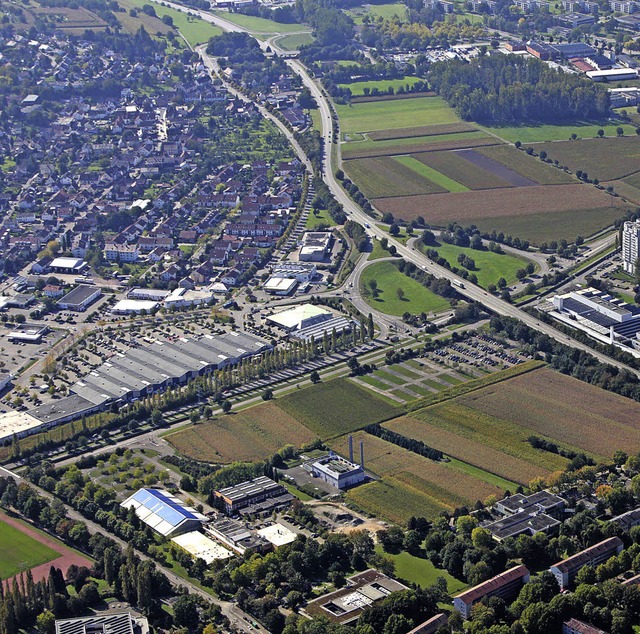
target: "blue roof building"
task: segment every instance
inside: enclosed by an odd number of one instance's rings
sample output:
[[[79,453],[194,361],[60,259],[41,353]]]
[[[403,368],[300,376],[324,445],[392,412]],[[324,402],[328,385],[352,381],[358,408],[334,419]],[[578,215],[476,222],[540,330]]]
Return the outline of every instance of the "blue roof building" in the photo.
[[[134,508],[137,516],[146,524],[164,536],[171,536],[198,529],[207,518],[196,510],[190,507],[173,495],[164,490],[145,488],[139,490],[120,504],[125,508]]]

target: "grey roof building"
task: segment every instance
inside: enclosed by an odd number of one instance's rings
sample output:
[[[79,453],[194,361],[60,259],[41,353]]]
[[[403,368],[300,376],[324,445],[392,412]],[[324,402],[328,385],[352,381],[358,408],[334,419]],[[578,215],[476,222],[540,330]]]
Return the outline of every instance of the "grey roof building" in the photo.
[[[74,618],[55,621],[55,630],[56,634],[148,634],[149,628],[147,619],[143,617],[135,617],[128,613],[112,614],[96,615],[88,617]]]

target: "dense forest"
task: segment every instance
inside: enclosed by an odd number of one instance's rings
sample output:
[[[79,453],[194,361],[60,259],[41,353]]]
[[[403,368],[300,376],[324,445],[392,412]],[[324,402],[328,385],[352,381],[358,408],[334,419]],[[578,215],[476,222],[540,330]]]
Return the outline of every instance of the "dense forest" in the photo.
[[[432,65],[429,78],[431,86],[453,107],[462,119],[491,123],[534,121],[554,123],[562,120],[583,119],[597,119],[607,115],[610,105],[608,93],[605,89],[580,76],[557,71],[536,59],[526,59],[512,54],[477,58],[471,62],[456,60],[438,62]]]

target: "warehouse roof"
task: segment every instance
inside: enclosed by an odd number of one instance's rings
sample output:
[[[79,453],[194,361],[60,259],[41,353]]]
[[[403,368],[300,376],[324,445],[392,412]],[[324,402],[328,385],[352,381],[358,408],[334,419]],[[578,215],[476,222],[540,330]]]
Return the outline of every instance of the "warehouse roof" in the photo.
[[[73,289],[58,301],[57,303],[61,305],[79,305],[90,300],[92,297],[101,295],[101,290],[94,286],[86,285],[79,285]]]
[[[147,634],[149,630],[147,619],[142,617],[133,617],[128,613],[119,613],[117,614],[99,614],[86,617],[58,620],[55,623],[55,630],[56,634]]]
[[[312,323],[317,323],[325,319],[331,319],[332,313],[323,307],[311,304],[302,304],[291,309],[269,316],[268,320],[277,324],[286,329],[294,329],[301,328]]]
[[[205,521],[206,517],[184,503],[176,497],[165,491],[157,489],[144,488],[139,490],[120,504],[126,508],[133,508],[140,519],[159,533],[165,536],[178,531],[186,525]]]
[[[237,485],[224,488],[217,491],[218,494],[235,503],[235,502],[261,494],[265,492],[272,491],[282,488],[282,486],[266,476],[261,476],[254,479],[243,482]]]
[[[6,440],[12,438],[13,434],[20,436],[41,425],[42,421],[36,418],[27,412],[11,411],[0,414],[0,441]]]

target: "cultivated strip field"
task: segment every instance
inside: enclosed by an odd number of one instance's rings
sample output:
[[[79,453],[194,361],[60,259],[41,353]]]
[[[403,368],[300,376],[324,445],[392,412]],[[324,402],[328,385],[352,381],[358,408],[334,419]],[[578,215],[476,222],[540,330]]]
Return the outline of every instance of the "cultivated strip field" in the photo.
[[[441,194],[434,196],[389,197],[376,199],[376,206],[382,213],[390,212],[399,218],[410,221],[422,215],[430,225],[444,226],[450,222],[456,221],[464,225],[473,223],[486,232],[495,228],[534,242],[564,238],[573,239],[577,235],[588,236],[609,225],[622,215],[623,202],[591,186],[577,184],[572,185],[550,185],[542,189],[538,186],[487,190],[480,196],[473,191],[454,194]]]
[[[353,436],[356,447],[360,440],[364,440],[365,468],[382,478],[382,484],[388,488],[376,487],[375,494],[367,491],[371,512],[381,512],[382,516],[391,519],[390,514],[402,514],[406,512],[402,507],[399,497],[389,493],[389,487],[401,491],[398,495],[409,495],[415,499],[422,496],[427,510],[432,509],[452,508],[484,499],[492,494],[503,494],[502,490],[443,463],[435,462],[364,432],[358,432]],[[347,443],[347,439],[343,437],[331,442],[331,447],[337,451],[343,450]],[[348,497],[355,493],[357,502],[358,492],[364,487],[359,487],[349,492]]]
[[[468,187],[437,170],[425,163],[412,156],[400,156],[394,157],[396,161],[431,181],[436,183],[447,191],[452,192],[457,192],[468,191]]]
[[[536,146],[536,151],[546,150],[550,159],[557,160],[574,171],[581,170],[588,173],[590,178],[597,178],[601,181],[616,180],[635,173],[640,172],[640,139],[636,135],[630,137],[599,139],[586,139],[578,141],[567,141]]]
[[[547,460],[543,452],[533,449],[522,435],[518,437],[511,435],[502,436],[503,444],[491,428],[491,421],[474,416],[474,412],[446,405],[434,406],[432,413],[428,410],[420,412],[411,417],[402,417],[383,424],[388,428],[410,438],[414,438],[451,456],[508,480],[519,482],[525,486],[535,477],[548,475],[551,471],[562,468],[566,464],[566,460],[552,454],[545,454],[554,458]],[[510,452],[511,443],[517,443]],[[491,434],[488,438],[483,435],[487,432]],[[546,467],[542,467],[537,463],[544,463]]]
[[[316,436],[327,439],[357,430],[369,424],[383,421],[400,415],[401,409],[388,404],[368,391],[345,379],[338,379],[325,383],[321,383],[305,389],[293,392],[278,400],[278,405],[291,416],[310,429]]]
[[[471,132],[479,130],[473,125],[463,121],[457,123],[434,125],[429,125],[417,127],[401,128],[389,130],[373,131],[367,134],[368,138],[373,141],[377,141],[425,136],[435,136],[466,132]]]
[[[624,397],[606,391],[548,369],[540,369],[521,377],[517,377],[497,386],[491,386],[463,396],[457,399],[457,404],[471,408],[490,417],[509,421],[522,427],[527,435],[537,433],[601,456],[611,457],[618,448],[634,455],[640,449],[640,404]]]
[[[273,454],[287,444],[299,447],[313,440],[316,435],[283,410],[274,402],[270,402],[216,418],[169,435],[166,439],[180,454],[198,460],[216,463],[230,463],[236,461],[257,461]]]
[[[460,157],[472,164],[494,175],[503,180],[511,186],[516,187],[523,187],[535,185],[535,182],[523,176],[506,166],[472,149],[466,149],[456,152]]]
[[[359,159],[346,162],[344,166],[349,177],[356,182],[366,196],[373,199],[386,195],[393,191],[393,195],[403,196],[444,192],[448,190],[414,171],[409,167],[389,157],[379,157],[381,158]]]

